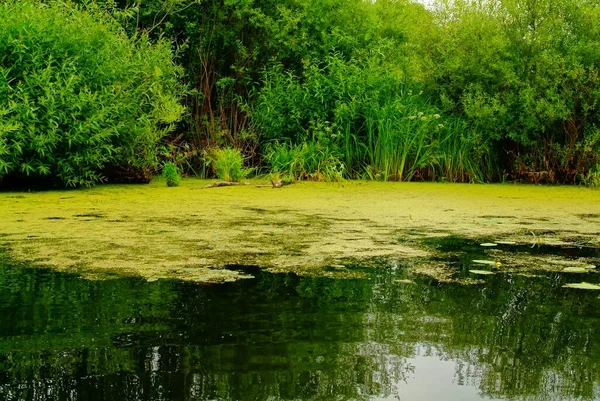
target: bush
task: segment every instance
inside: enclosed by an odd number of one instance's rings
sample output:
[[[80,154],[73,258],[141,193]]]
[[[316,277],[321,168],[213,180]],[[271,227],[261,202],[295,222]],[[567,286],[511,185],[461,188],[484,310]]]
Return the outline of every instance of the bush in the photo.
[[[251,171],[250,169],[246,169],[243,167],[244,159],[240,151],[241,150],[230,148],[214,149],[211,153],[212,162],[214,171],[218,178],[225,181],[233,182],[237,182],[246,177]]]
[[[600,161],[599,125],[600,77],[597,70],[600,63],[600,33],[597,22],[600,18],[600,9],[597,2],[570,0],[555,0],[527,3],[503,1],[497,2],[441,2],[434,12],[444,21],[429,35],[416,38],[424,50],[423,59],[429,59],[435,66],[424,74],[424,81],[436,92],[439,99],[453,105],[454,114],[477,126],[487,139],[496,140],[495,153],[505,159],[507,172],[512,178],[536,182],[542,180],[551,182],[574,183]]]
[[[128,38],[117,23],[106,14],[59,3],[45,4],[21,2],[2,2],[0,9],[0,178],[42,177],[47,181],[58,181],[67,186],[92,185],[107,179],[123,175],[148,181],[157,164],[156,151],[158,142],[181,116],[183,109],[177,100],[182,88],[177,81],[181,70],[172,64],[169,44],[161,41],[152,46],[145,37]]]
[[[167,186],[172,187],[179,186],[181,179],[178,169],[174,163],[168,161],[163,167],[163,176],[166,180]]]

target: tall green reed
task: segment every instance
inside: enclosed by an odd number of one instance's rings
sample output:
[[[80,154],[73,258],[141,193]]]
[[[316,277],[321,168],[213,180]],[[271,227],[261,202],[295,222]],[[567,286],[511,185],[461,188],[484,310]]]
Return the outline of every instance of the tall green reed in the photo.
[[[373,62],[346,61],[334,55],[324,65],[310,64],[303,78],[284,73],[280,66],[265,75],[266,83],[259,96],[254,116],[259,129],[267,139],[286,138],[286,148],[271,148],[266,157],[273,170],[284,159],[287,171],[297,179],[310,179],[310,173],[322,171],[321,164],[331,156],[344,161],[344,176],[384,180],[410,181],[416,179],[435,179],[466,182],[488,180],[493,171],[493,160],[484,155],[490,144],[483,143],[479,132],[468,127],[461,120],[446,116],[442,109],[431,102],[415,83],[408,82]]]
[[[265,154],[265,159],[269,165],[272,173],[287,181],[305,180],[324,181],[342,181],[345,173],[345,165],[339,158],[332,154],[331,150],[315,141],[311,141],[296,145],[276,142],[269,145]]]

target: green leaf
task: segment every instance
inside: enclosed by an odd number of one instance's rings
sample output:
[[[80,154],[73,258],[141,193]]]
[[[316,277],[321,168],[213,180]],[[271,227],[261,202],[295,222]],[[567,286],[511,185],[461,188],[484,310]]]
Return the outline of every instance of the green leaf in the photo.
[[[572,266],[573,267],[568,267],[564,268],[563,272],[568,273],[587,273],[590,271],[584,267]]]
[[[35,172],[35,168],[31,165],[27,163],[22,163],[20,168],[21,172],[26,174],[28,177],[30,173],[34,173]]]
[[[600,290],[600,286],[598,285],[585,282],[580,282],[582,283],[570,283],[563,286],[563,288],[583,289],[588,290]]]
[[[491,265],[495,266],[497,263],[496,261],[484,260],[473,260],[472,262],[476,264],[480,264]]]
[[[474,274],[481,275],[494,275],[495,273],[490,271],[480,270],[469,270],[469,272]]]

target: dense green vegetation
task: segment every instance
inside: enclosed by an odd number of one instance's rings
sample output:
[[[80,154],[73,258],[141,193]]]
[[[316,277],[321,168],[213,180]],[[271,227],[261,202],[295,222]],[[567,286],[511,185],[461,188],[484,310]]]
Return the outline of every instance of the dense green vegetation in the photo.
[[[437,63],[428,79],[430,88],[458,114],[503,148],[512,164],[507,166],[512,174],[531,176],[535,174],[548,181],[573,182],[599,163],[599,144],[600,136],[598,110],[600,83],[598,73],[600,65],[600,33],[597,22],[600,17],[600,5],[595,1],[548,0],[536,1],[504,1],[473,3],[461,1],[441,7],[438,13],[438,39],[429,49],[428,56]]]
[[[341,177],[389,180],[437,180],[473,182],[512,180],[598,185],[600,168],[600,121],[598,117],[600,49],[600,6],[593,0],[550,0],[436,1],[430,7],[404,0],[150,0],[139,2],[129,0],[81,0],[89,26],[108,26],[117,39],[100,67],[138,79],[108,103],[114,116],[109,120],[131,126],[132,99],[148,99],[140,95],[154,85],[139,71],[153,71],[157,62],[162,67],[159,82],[170,106],[160,108],[172,123],[180,113],[171,103],[175,89],[176,68],[167,67],[165,41],[171,39],[177,62],[184,70],[186,116],[161,147],[161,158],[173,162],[188,173],[205,176],[214,172],[214,149],[233,148],[243,152],[245,166],[295,179],[333,180]],[[152,159],[165,124],[154,115],[127,135],[147,138],[143,160]],[[94,154],[103,146],[93,146],[90,155],[81,153],[80,159],[94,167],[111,164],[140,166],[140,160],[128,160],[128,148],[107,156]],[[18,153],[7,141],[0,161],[4,174],[31,168],[45,174],[45,167],[14,159]],[[118,52],[133,47],[143,56],[144,65],[128,60]],[[6,123],[1,135],[24,135],[25,130]],[[53,32],[50,20],[40,16],[31,23]],[[67,111],[81,103],[82,99],[65,99]],[[48,60],[42,48],[26,54]],[[87,51],[98,45],[91,41],[76,45]],[[14,72],[14,62],[4,58],[3,67]],[[99,13],[110,15],[122,28],[118,29]],[[74,184],[98,181],[94,178],[65,181]],[[151,48],[141,35],[146,35],[158,45]],[[43,150],[53,156],[60,147]],[[66,8],[55,5],[46,11]],[[126,42],[123,31],[133,39]]]
[[[251,171],[251,170],[244,168],[244,160],[243,156],[239,150],[231,148],[220,148],[214,150],[210,156],[209,156],[213,166],[214,171],[217,177],[225,181],[232,181],[237,182],[246,177]]]
[[[157,160],[157,144],[181,116],[183,109],[178,100],[181,87],[177,79],[181,69],[173,64],[169,45],[165,40],[152,44],[143,36],[127,37],[117,23],[103,12],[79,10],[57,3],[45,6],[22,2],[0,2],[0,171],[0,175],[15,179],[44,177],[49,181],[58,180],[67,186],[90,185],[102,181],[107,177],[141,180],[148,180],[154,172]]]

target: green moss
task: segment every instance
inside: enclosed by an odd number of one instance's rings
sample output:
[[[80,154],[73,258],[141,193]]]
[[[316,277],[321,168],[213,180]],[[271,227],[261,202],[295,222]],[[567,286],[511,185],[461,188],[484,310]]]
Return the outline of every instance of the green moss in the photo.
[[[359,182],[331,183],[304,182],[278,189],[243,186],[202,189],[208,181],[187,179],[179,187],[167,188],[160,179],[148,185],[108,185],[74,191],[0,194],[0,247],[6,248],[9,256],[62,270],[76,270],[93,276],[106,272],[142,276],[147,278],[174,277],[197,281],[217,281],[242,277],[239,273],[221,268],[234,264],[258,265],[277,271],[293,271],[303,274],[342,275],[351,273],[322,269],[349,259],[358,261],[378,257],[396,260],[419,259],[431,253],[421,245],[422,238],[453,234],[469,237],[495,237],[514,241],[553,244],[575,236],[580,240],[599,245],[600,221],[580,218],[581,214],[593,214],[600,210],[600,197],[592,190],[576,187],[541,187],[537,186]]]

